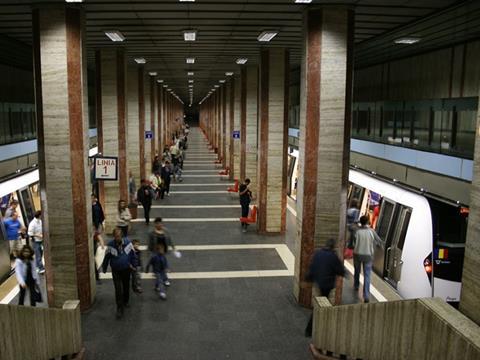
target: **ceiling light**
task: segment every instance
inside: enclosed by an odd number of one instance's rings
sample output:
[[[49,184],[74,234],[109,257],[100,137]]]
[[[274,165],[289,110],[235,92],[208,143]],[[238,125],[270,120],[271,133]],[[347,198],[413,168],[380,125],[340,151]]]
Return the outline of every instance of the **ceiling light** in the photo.
[[[194,81],[195,80],[191,79],[187,81],[190,83],[193,83]]]
[[[311,0],[295,0],[295,3],[310,3],[313,1]]]
[[[179,0],[179,2],[195,2],[195,0]]]
[[[219,88],[220,85],[216,85],[218,84],[214,85],[215,88]]]
[[[165,84],[165,85],[162,86],[165,88],[167,88],[169,86]]]
[[[148,75],[153,76],[157,76],[157,72],[153,71],[152,71],[148,73],[150,74]]]
[[[395,44],[404,44],[409,45],[414,44],[420,41],[421,39],[417,37],[403,37],[395,40],[394,41]]]
[[[196,41],[196,37],[197,31],[195,30],[184,30],[183,33],[185,42],[186,41]]]
[[[134,61],[138,64],[144,64],[146,63],[146,59],[144,58],[135,58]]]
[[[233,76],[234,74],[234,72],[225,72],[225,75],[228,76]]]
[[[187,72],[187,75],[190,76],[194,76],[194,72]]]
[[[83,2],[83,0],[66,0],[67,3],[79,3]]]
[[[105,30],[104,32],[106,36],[110,38],[112,41],[117,42],[121,42],[125,40],[125,38],[123,34],[120,31],[116,30]]]
[[[268,42],[272,40],[278,33],[278,31],[272,30],[268,31],[265,31],[260,34],[257,38],[258,41],[263,42]]]
[[[193,57],[188,57],[190,58],[186,58],[186,63],[189,64],[194,64],[195,62],[195,58]]]
[[[240,65],[246,64],[248,60],[248,58],[238,58],[237,60],[236,58],[236,63]]]
[[[168,89],[167,87],[167,91],[170,92],[173,90],[169,88]]]
[[[158,78],[157,83],[163,83],[164,81],[165,80],[159,79]]]
[[[189,88],[193,88],[193,85],[188,85]]]
[[[218,81],[220,82],[218,83],[224,83],[227,81],[223,79],[222,79]]]

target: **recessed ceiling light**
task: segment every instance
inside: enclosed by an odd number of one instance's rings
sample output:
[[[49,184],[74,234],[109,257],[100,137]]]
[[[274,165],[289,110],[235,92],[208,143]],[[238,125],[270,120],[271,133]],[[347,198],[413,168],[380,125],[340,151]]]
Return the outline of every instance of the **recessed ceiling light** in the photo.
[[[153,71],[152,71],[148,73],[150,74],[148,75],[153,76],[157,76],[157,72]]]
[[[79,3],[83,2],[83,0],[64,0],[68,3]]]
[[[194,72],[187,72],[187,75],[190,76],[194,76]]]
[[[186,63],[189,64],[194,64],[195,62],[195,58],[193,57],[188,57],[190,58],[186,58]]]
[[[222,79],[218,81],[220,82],[218,83],[224,83],[227,81],[223,79]]]
[[[417,37],[403,37],[395,40],[394,41],[395,44],[405,44],[409,45],[414,44],[420,41],[421,39]]]
[[[236,63],[240,65],[246,64],[248,62],[248,58],[238,58],[237,60],[236,58]]]
[[[183,33],[185,42],[186,41],[196,41],[197,30],[184,30]]]
[[[225,72],[225,75],[228,76],[233,76],[234,74],[234,72]]]
[[[110,38],[112,41],[117,42],[121,42],[125,40],[125,38],[123,34],[118,30],[105,30],[104,32],[106,36]]]
[[[168,89],[167,87],[167,91],[170,92],[173,90],[169,88]]]
[[[219,88],[220,85],[216,85],[218,84],[214,85],[215,88]]]
[[[193,85],[188,85],[189,88],[193,88]]]
[[[193,83],[194,81],[195,80],[191,79],[187,81],[190,83]]]
[[[144,64],[146,63],[146,59],[144,58],[135,58],[134,61],[138,64]]]
[[[295,0],[295,3],[310,3],[313,1],[311,0]]]
[[[263,31],[257,38],[258,41],[263,42],[268,42],[272,40],[278,33],[279,32],[274,30],[271,30],[267,31]]]
[[[162,83],[165,81],[161,79],[158,79],[157,81],[158,83]]]
[[[195,2],[195,0],[179,0],[179,2]]]
[[[165,84],[165,85],[162,86],[165,88],[167,88],[169,86]]]

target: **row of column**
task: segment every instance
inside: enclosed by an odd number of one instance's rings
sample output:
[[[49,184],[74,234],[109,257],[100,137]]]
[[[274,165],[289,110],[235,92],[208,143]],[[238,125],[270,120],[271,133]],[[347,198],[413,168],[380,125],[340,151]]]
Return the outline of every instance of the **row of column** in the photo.
[[[300,154],[297,199],[297,238],[295,252],[294,292],[298,301],[308,307],[312,297],[311,284],[304,281],[314,249],[323,246],[328,238],[338,239],[338,244],[342,249],[345,233],[345,221],[348,175],[350,114],[352,83],[353,11],[346,7],[313,8],[306,12],[304,18],[304,38],[301,75]],[[212,145],[230,169],[230,178],[242,180],[249,178],[258,209],[257,229],[261,233],[282,233],[286,230],[289,73],[289,52],[284,48],[265,48],[260,52],[260,64],[241,67],[239,75],[232,78],[219,88],[202,104],[200,112],[200,123]]]
[[[81,7],[60,5],[37,8],[33,11],[33,36],[36,110],[38,130],[40,179],[44,229],[47,293],[50,306],[61,307],[66,300],[80,299],[82,309],[88,308],[93,302],[95,291],[91,211],[91,181],[88,163],[89,143],[84,11]],[[96,110],[99,152],[104,156],[118,157],[118,181],[102,181],[100,194],[106,218],[106,232],[111,231],[115,225],[119,199],[129,202],[128,187],[128,172],[132,173],[139,187],[140,179],[149,176],[154,155],[162,153],[163,147],[170,144],[175,133],[180,127],[183,120],[183,105],[151,77],[146,76],[143,66],[127,66],[125,51],[121,47],[95,51],[96,77]],[[152,137],[145,135],[152,132]]]

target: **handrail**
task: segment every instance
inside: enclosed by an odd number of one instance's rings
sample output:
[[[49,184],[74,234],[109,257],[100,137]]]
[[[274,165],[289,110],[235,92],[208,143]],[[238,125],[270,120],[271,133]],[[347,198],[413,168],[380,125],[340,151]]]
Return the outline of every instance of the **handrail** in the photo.
[[[431,298],[339,306],[333,306],[325,297],[316,297],[314,303],[313,342],[314,348],[351,358],[367,360],[388,360],[430,359],[469,360],[480,359],[480,327],[458,311],[438,298]]]
[[[32,307],[13,305],[0,305],[0,359],[18,360],[31,359],[48,359],[80,353],[82,349],[82,342],[80,308],[78,300],[66,301],[62,309]]]

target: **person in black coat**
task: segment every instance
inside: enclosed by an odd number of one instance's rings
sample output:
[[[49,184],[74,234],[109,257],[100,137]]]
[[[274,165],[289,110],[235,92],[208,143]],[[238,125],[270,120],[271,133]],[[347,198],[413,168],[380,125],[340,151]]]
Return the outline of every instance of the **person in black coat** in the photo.
[[[166,193],[168,197],[169,195],[170,185],[172,173],[172,169],[170,165],[170,162],[167,160],[161,170],[161,177],[163,181],[163,187],[162,187],[160,196],[163,200],[165,192]]]
[[[328,239],[325,246],[321,249],[315,252],[310,265],[309,271],[305,279],[310,282],[314,282],[319,288],[321,296],[328,298],[331,291],[335,286],[337,276],[345,276],[345,269],[335,251],[335,239]],[[312,333],[313,313],[305,330],[305,337],[311,337]]]
[[[94,227],[95,232],[100,233],[102,232],[102,225],[105,219],[103,209],[97,198],[93,193],[91,197],[92,199],[92,219]]]
[[[137,192],[137,200],[142,204],[144,211],[144,215],[146,223],[146,225],[149,225],[150,217],[150,211],[152,204],[152,193],[151,188],[145,179],[141,179],[141,186]]]

